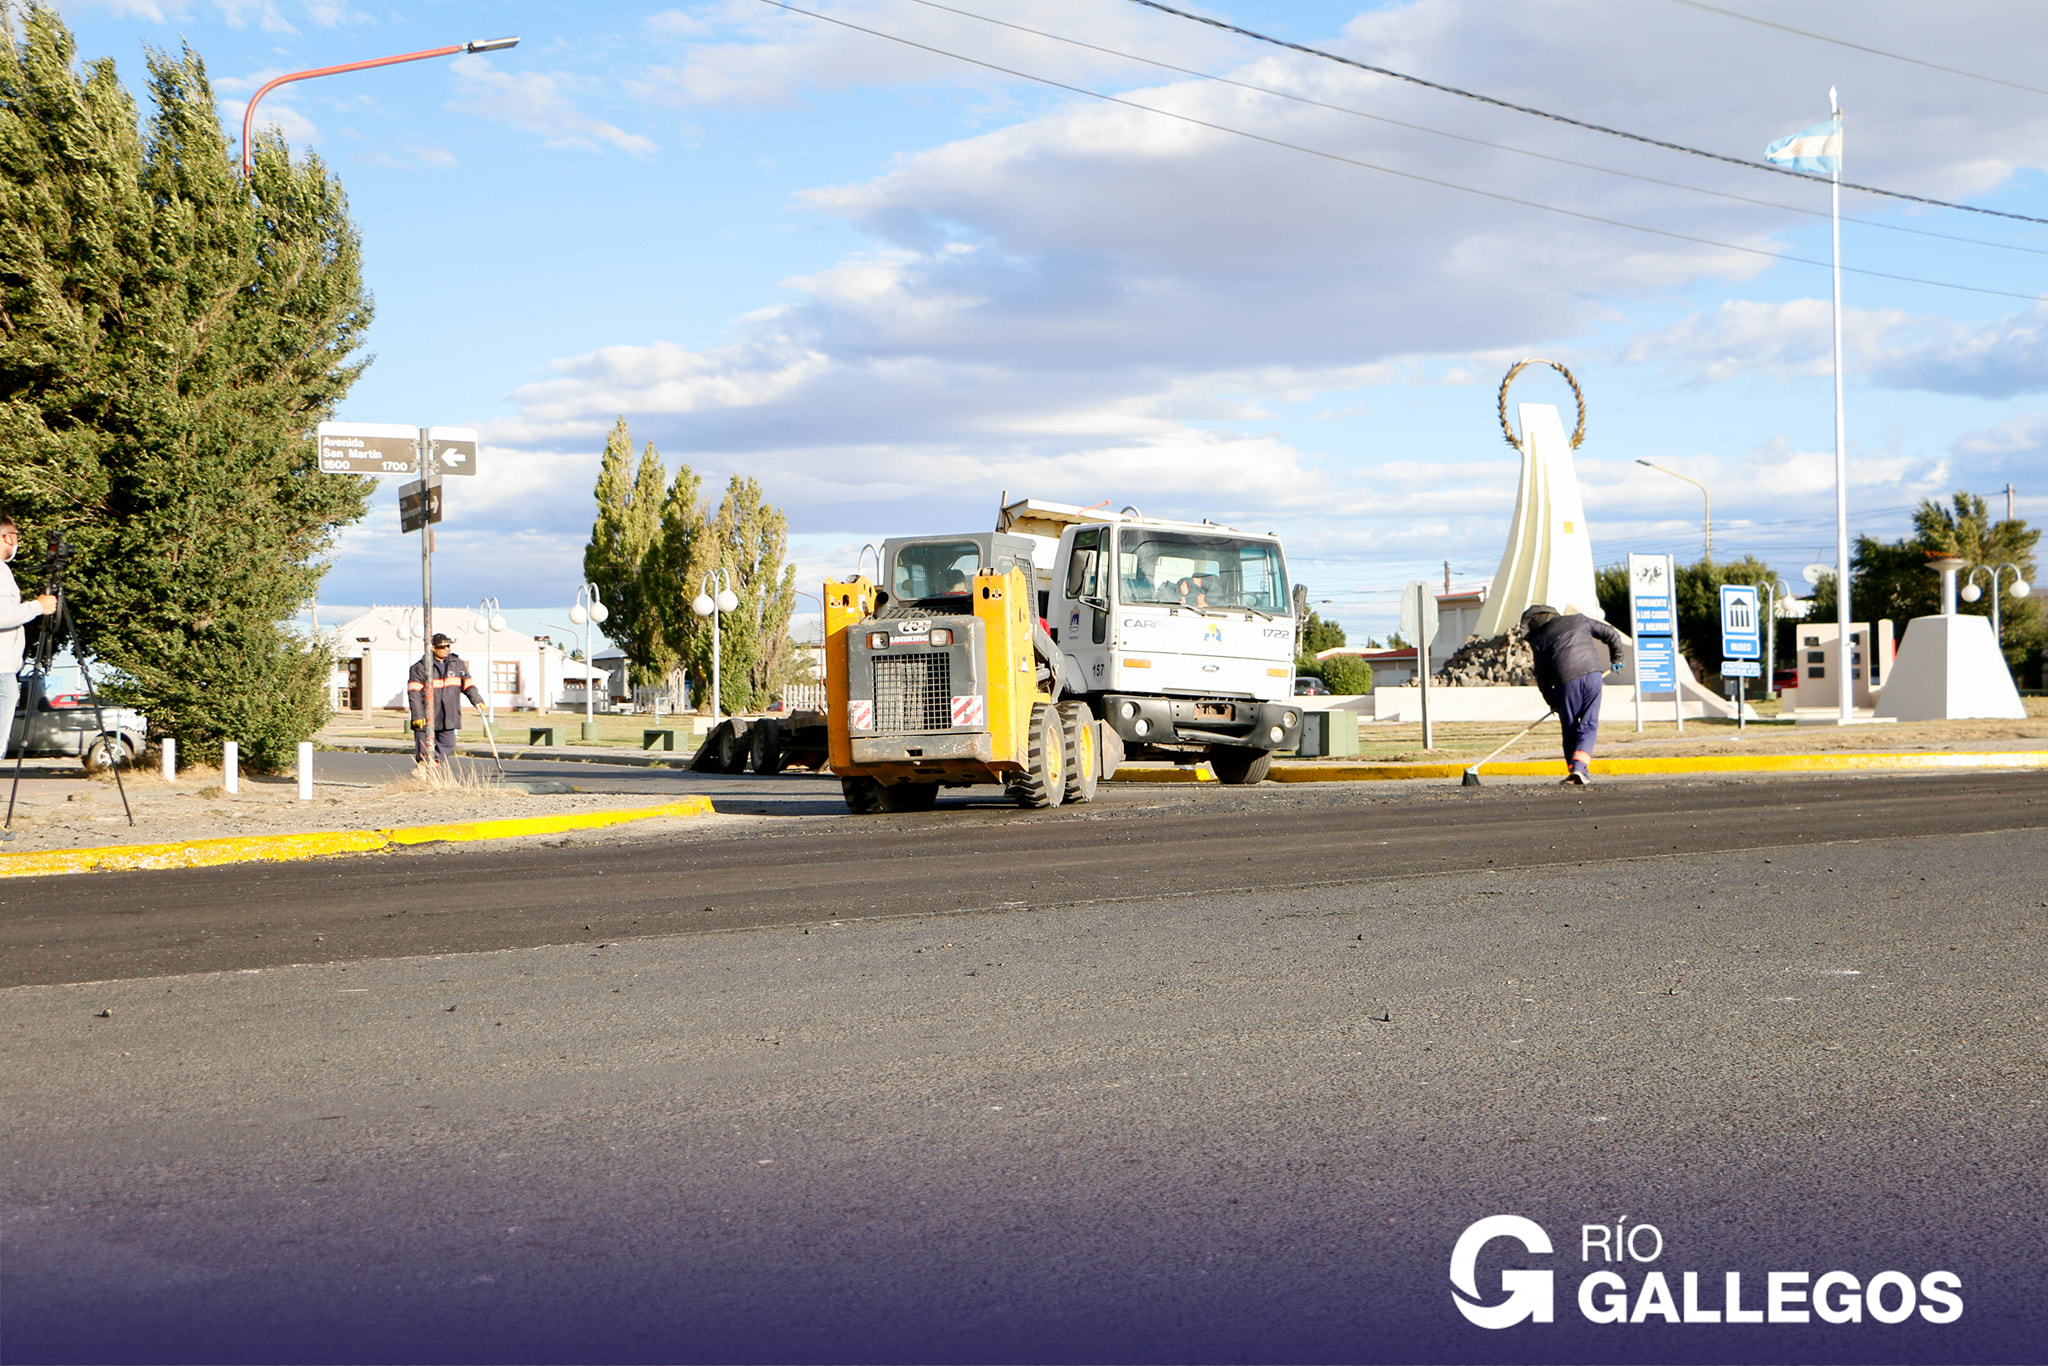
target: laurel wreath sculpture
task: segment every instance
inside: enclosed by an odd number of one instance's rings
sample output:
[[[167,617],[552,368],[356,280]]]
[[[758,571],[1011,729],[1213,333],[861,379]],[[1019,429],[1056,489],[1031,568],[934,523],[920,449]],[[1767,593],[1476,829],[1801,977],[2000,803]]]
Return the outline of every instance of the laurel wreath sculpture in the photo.
[[[1506,400],[1510,384],[1524,369],[1532,365],[1549,365],[1561,375],[1573,393],[1577,407],[1577,424],[1569,442],[1570,449],[1577,449],[1584,439],[1586,428],[1586,408],[1582,390],[1569,370],[1561,363],[1539,358],[1525,358],[1512,366],[1507,372],[1500,386],[1497,407],[1500,426],[1508,443],[1520,451],[1521,442],[1512,429],[1506,411]]]

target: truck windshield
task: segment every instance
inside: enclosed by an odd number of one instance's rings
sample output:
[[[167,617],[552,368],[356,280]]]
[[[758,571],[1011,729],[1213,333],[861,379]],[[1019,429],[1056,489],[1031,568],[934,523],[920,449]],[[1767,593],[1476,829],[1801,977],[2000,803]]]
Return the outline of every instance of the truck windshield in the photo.
[[[1282,615],[1288,610],[1288,590],[1278,544],[1270,541],[1250,540],[1225,534],[1208,534],[1126,527],[1120,534],[1119,569],[1123,600],[1128,603],[1151,603],[1213,608],[1245,608]]]
[[[912,600],[969,593],[972,578],[981,563],[982,551],[972,539],[914,544],[901,547],[896,554],[892,592],[898,600]]]

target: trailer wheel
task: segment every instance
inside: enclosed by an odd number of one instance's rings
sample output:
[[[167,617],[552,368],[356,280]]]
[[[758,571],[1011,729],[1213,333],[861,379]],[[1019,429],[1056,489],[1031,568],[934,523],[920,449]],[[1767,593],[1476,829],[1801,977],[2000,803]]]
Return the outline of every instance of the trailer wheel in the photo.
[[[750,766],[757,775],[771,776],[780,773],[787,763],[783,748],[782,722],[772,718],[755,723],[749,737]]]
[[[735,722],[729,720],[721,722],[715,737],[715,759],[717,771],[727,774],[738,774],[744,772],[749,756],[749,747]]]
[[[880,814],[887,809],[884,805],[881,785],[872,778],[864,776],[854,776],[841,778],[843,796],[851,812],[860,815]]]
[[[1071,701],[1057,704],[1063,739],[1066,775],[1064,796],[1067,803],[1086,803],[1095,799],[1099,779],[1100,757],[1097,751],[1097,731],[1092,713],[1085,702]]]
[[[1050,703],[1035,704],[1031,716],[1026,770],[1010,776],[1007,784],[1009,794],[1020,806],[1031,809],[1042,809],[1056,806],[1064,799],[1066,786],[1065,743],[1058,713]]]
[[[1241,746],[1219,746],[1212,747],[1209,753],[1209,762],[1218,780],[1225,785],[1250,785],[1258,783],[1267,777],[1273,762],[1272,752]]]

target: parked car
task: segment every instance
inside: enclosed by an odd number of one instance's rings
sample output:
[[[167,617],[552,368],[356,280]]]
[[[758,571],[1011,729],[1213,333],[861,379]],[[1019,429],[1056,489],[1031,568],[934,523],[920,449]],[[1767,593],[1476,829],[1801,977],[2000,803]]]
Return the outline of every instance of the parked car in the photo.
[[[1298,696],[1326,696],[1333,695],[1331,690],[1322,679],[1310,675],[1296,678],[1293,693]]]
[[[130,766],[140,758],[146,745],[147,722],[143,714],[133,709],[102,704],[98,712],[105,729],[99,728],[89,696],[84,691],[43,691],[43,681],[27,671],[20,679],[21,693],[15,712],[8,753],[33,758],[78,757],[90,771],[100,771],[114,761]]]

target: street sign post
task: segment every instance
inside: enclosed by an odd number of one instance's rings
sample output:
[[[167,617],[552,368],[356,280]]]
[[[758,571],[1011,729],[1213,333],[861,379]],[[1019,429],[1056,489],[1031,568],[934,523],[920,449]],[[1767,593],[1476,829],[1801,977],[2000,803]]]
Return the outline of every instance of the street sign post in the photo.
[[[1632,633],[1635,641],[1636,707],[1637,731],[1643,730],[1642,703],[1645,693],[1669,691],[1673,695],[1678,731],[1683,734],[1683,697],[1679,690],[1677,650],[1677,615],[1675,597],[1675,567],[1671,555],[1631,553],[1628,559]]]
[[[1433,749],[1433,729],[1429,712],[1429,650],[1439,625],[1439,608],[1427,581],[1413,581],[1404,588],[1401,609],[1401,631],[1415,648],[1422,720],[1422,749]]]
[[[441,477],[435,474],[422,481],[415,481],[402,486],[400,492],[401,533],[410,533],[442,520],[442,498]]]
[[[1759,610],[1759,593],[1753,585],[1721,585],[1719,590],[1722,634],[1723,676],[1736,679],[1735,700],[1739,731],[1746,730],[1746,717],[1744,713],[1743,678],[1760,676],[1760,666],[1756,663],[1762,655],[1762,625]],[[1748,663],[1747,670],[1732,666]]]
[[[460,427],[413,427],[389,424],[321,422],[315,431],[319,470],[323,472],[375,475],[412,473],[416,478],[400,490],[401,533],[421,532],[423,671],[430,685],[433,675],[432,524],[443,520],[442,476],[476,474],[479,437],[475,429]],[[430,719],[434,713],[431,686],[426,691]]]

